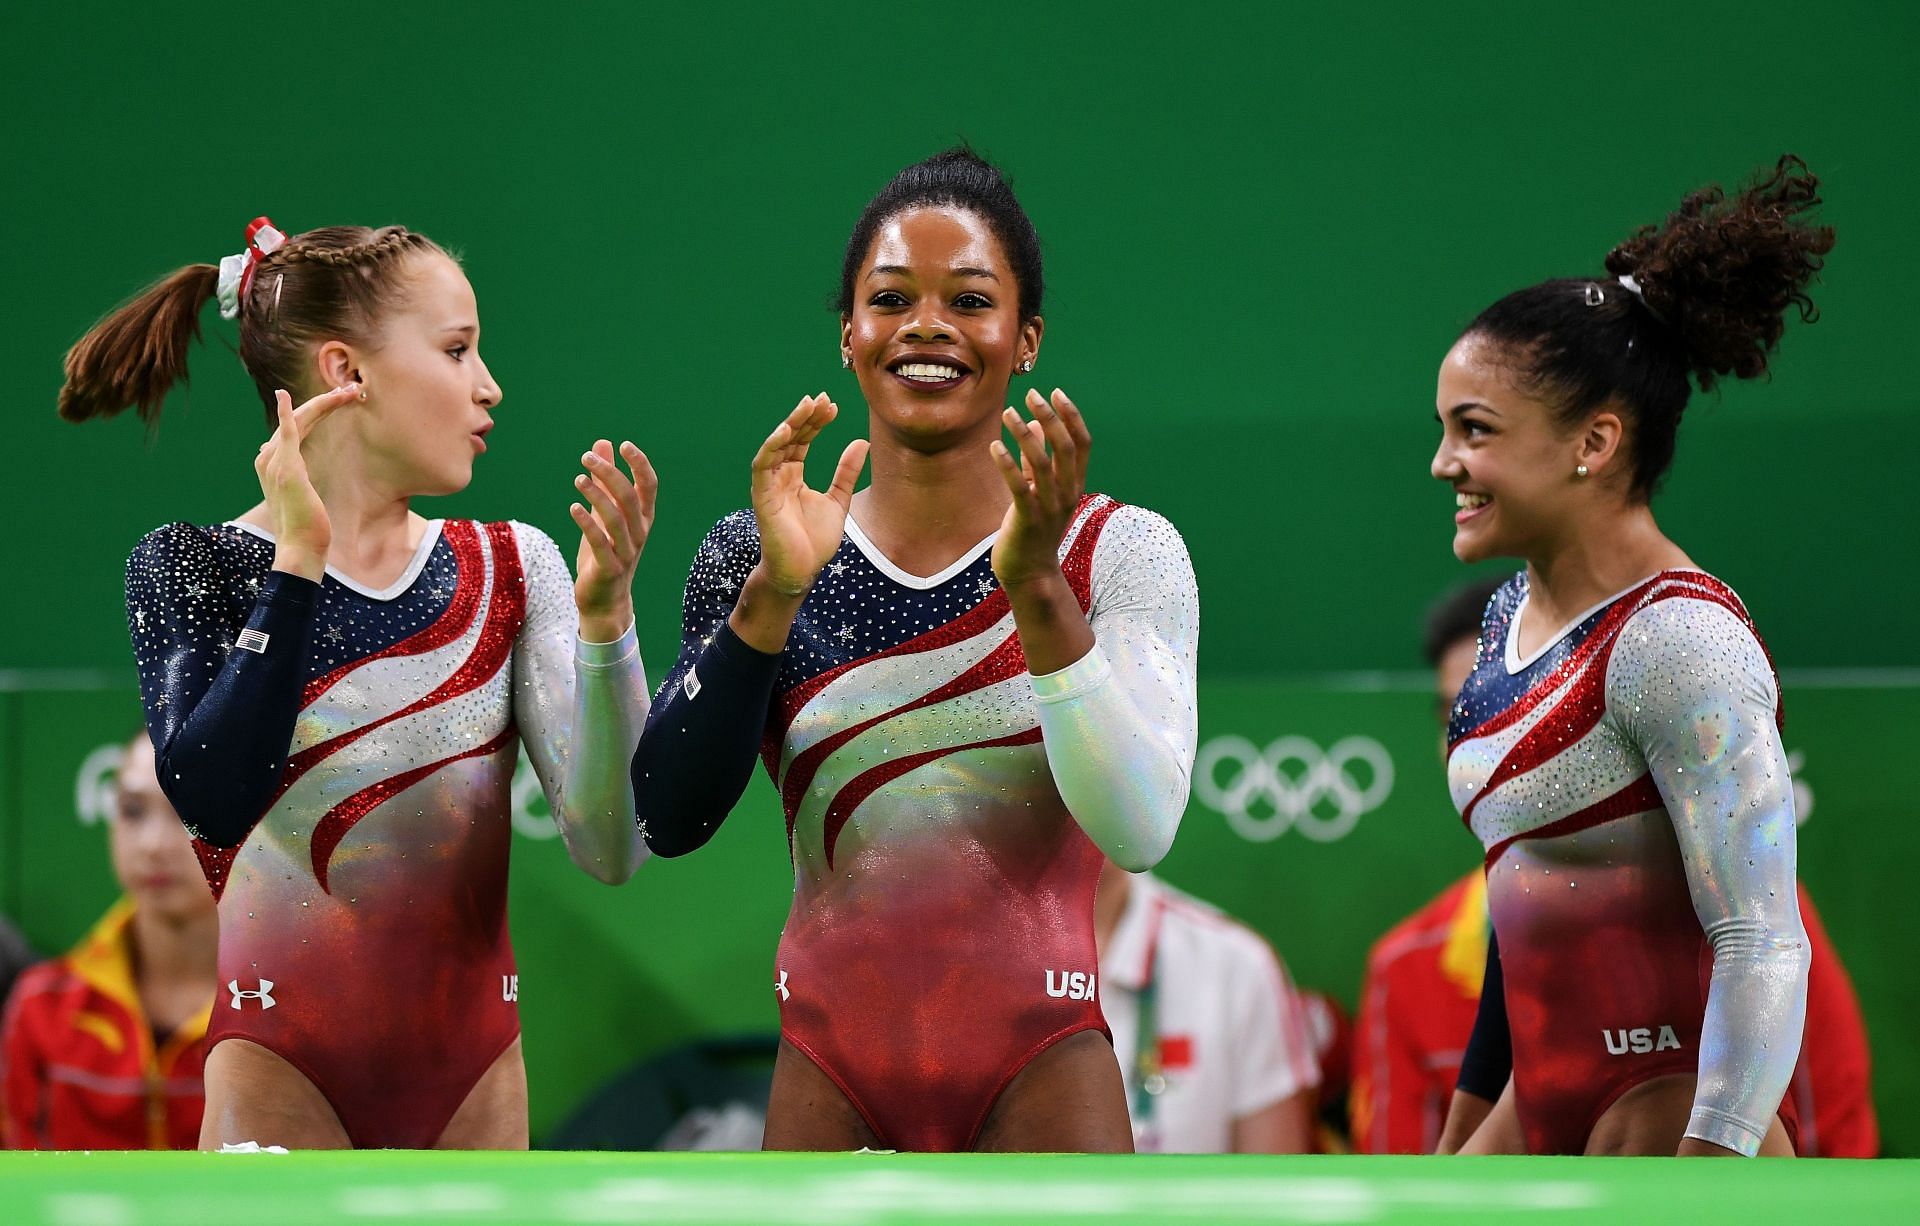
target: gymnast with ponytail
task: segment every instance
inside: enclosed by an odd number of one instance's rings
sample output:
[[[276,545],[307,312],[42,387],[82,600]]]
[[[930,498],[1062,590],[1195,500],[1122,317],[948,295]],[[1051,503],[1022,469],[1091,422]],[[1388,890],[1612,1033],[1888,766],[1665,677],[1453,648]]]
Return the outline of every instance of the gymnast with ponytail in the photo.
[[[1448,775],[1455,804],[1484,848],[1493,929],[1485,991],[1441,1148],[1477,1152],[1714,1156],[1792,1153],[1796,1119],[1785,1092],[1801,1046],[1810,952],[1797,905],[1794,793],[1782,741],[1779,679],[1746,605],[1661,530],[1652,508],[1692,392],[1765,375],[1790,313],[1815,318],[1808,290],[1833,242],[1833,230],[1812,220],[1818,180],[1788,156],[1731,197],[1716,187],[1690,193],[1662,225],[1643,227],[1606,256],[1603,275],[1553,280],[1505,296],[1471,322],[1439,368],[1437,411],[1443,434],[1430,473],[1455,488],[1453,552],[1464,562],[1511,556],[1526,564],[1488,603],[1474,669],[1450,713]]]
[[[551,538],[524,523],[422,518],[412,500],[463,490],[488,443],[502,391],[482,358],[476,296],[459,264],[429,238],[401,227],[333,226],[287,236],[262,217],[248,227],[242,254],[178,270],[103,320],[70,350],[58,411],[75,422],[133,409],[152,426],[170,387],[186,378],[187,353],[209,299],[237,326],[239,355],[264,404],[267,434],[254,463],[262,500],[224,524],[170,523],[142,539],[127,564],[128,618],[161,785],[188,827],[219,908],[219,991],[209,1038],[202,1148],[250,1142],[299,1148],[525,1148],[528,1100],[517,1010],[518,982],[506,921],[510,783],[522,745],[529,754],[572,860],[609,885],[627,880],[645,859],[627,772],[650,702],[633,626],[630,584],[654,514],[655,475],[638,447],[600,440],[583,455],[571,514],[582,535],[572,575]]]

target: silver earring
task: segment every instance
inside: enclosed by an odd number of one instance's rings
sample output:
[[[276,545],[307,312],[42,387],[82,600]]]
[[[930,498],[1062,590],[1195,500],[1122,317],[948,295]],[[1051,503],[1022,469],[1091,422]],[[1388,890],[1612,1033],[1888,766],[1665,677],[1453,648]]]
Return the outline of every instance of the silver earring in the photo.
[[[1577,479],[1585,479],[1589,474],[1589,470],[1587,465],[1581,463],[1576,466],[1575,475]]]
[[[851,369],[851,356],[843,352],[842,356],[842,364],[843,368]]]
[[[1019,368],[1021,373],[1030,373],[1034,365],[1034,361],[1030,358],[1022,362]]]

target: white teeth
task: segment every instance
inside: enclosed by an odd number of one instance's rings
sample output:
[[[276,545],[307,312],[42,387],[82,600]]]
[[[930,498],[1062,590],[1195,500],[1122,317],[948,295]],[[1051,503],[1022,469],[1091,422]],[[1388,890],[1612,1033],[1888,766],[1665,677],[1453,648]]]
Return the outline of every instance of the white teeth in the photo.
[[[906,363],[897,368],[895,372],[905,378],[926,382],[944,382],[960,378],[962,373],[959,369],[946,365],[923,363]]]
[[[1490,496],[1456,491],[1456,504],[1459,509],[1476,509],[1492,501]]]

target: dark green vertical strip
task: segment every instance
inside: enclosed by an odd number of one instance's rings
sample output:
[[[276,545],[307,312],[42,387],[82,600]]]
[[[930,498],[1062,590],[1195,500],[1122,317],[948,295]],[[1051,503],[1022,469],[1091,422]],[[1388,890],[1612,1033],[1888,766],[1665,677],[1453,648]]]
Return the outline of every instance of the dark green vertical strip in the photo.
[[[21,825],[23,818],[20,792],[23,786],[21,764],[19,696],[12,691],[0,691],[0,916],[17,917],[24,869],[21,847]]]

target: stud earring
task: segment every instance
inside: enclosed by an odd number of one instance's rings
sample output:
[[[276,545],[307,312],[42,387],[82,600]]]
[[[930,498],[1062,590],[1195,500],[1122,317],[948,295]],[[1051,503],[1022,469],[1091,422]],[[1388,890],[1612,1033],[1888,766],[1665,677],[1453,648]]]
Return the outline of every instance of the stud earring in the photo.
[[[1030,373],[1034,365],[1033,359],[1029,358],[1022,362],[1018,369],[1022,373]]]
[[[843,368],[850,369],[851,365],[851,358],[849,354],[843,352],[841,356]]]
[[[1589,474],[1588,466],[1583,463],[1577,465],[1575,471],[1575,475],[1577,479],[1585,479]]]

